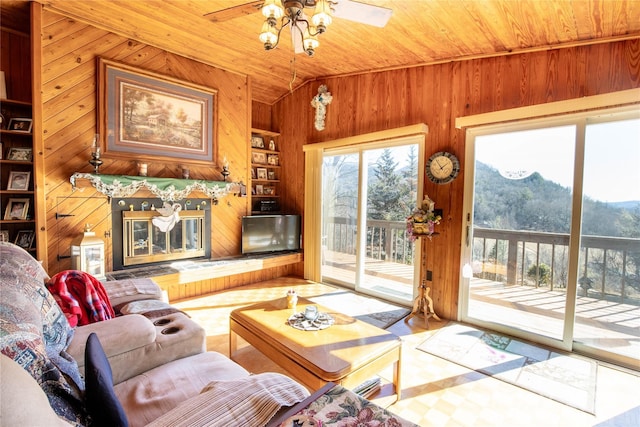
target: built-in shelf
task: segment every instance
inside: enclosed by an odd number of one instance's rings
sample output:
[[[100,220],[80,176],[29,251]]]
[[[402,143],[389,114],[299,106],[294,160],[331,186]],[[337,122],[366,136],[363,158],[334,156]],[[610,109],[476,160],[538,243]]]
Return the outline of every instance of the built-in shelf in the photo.
[[[34,190],[37,171],[33,163],[34,150],[32,112],[32,103],[10,99],[1,99],[0,104],[0,112],[2,119],[0,126],[0,167],[0,240],[15,243],[37,256],[37,225],[35,220],[37,212],[36,208],[38,201]],[[10,208],[18,204],[24,206],[20,215],[11,220]],[[16,186],[14,180],[21,175],[25,184]],[[17,129],[16,123],[22,125],[23,129]],[[24,77],[28,78],[26,71]],[[14,129],[10,130],[10,124]]]
[[[252,128],[251,149],[251,186],[250,184],[252,215],[267,214],[274,214],[280,212],[279,198],[281,189],[280,184],[281,163],[279,148],[279,133],[262,129]]]

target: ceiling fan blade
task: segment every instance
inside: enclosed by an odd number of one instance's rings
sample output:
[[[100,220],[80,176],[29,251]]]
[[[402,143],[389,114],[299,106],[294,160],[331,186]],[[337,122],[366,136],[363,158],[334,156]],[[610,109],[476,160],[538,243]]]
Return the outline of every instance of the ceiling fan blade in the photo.
[[[351,0],[339,0],[338,3],[333,6],[334,9],[333,16],[336,17],[352,21],[382,28],[386,25],[391,16],[393,11],[390,9],[378,6],[371,5]]]
[[[294,48],[294,50],[296,54],[302,53],[306,52],[304,50],[303,44],[302,35],[299,29],[293,27],[295,26],[291,25],[291,34],[292,44]]]
[[[211,12],[204,15],[204,17],[214,22],[222,22],[239,17],[249,15],[259,11],[263,3],[263,0],[254,1],[240,5],[231,7],[217,11]]]

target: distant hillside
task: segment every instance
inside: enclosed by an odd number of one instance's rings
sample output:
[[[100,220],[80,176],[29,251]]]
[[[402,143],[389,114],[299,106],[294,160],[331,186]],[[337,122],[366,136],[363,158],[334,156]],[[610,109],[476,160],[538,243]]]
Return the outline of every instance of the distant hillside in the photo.
[[[609,204],[607,205],[612,207],[621,209],[625,209],[629,211],[633,211],[635,209],[640,209],[640,201],[625,201],[623,202],[610,202],[606,204]]]
[[[518,181],[503,178],[497,170],[485,164],[477,163],[475,182],[474,225],[488,228],[518,230],[530,230],[559,233],[569,233],[571,217],[571,193],[570,189],[544,179],[538,172]],[[619,237],[640,237],[640,204],[636,202],[606,203],[586,198],[583,207],[583,221],[582,230],[583,234]]]

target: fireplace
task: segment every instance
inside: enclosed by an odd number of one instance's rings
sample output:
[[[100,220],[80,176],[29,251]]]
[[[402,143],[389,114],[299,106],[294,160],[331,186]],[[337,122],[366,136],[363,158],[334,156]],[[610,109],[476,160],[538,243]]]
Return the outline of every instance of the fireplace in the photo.
[[[180,209],[175,209],[180,220],[176,222],[174,217],[162,218],[170,222],[175,222],[174,228],[164,230],[154,223],[152,219],[163,216],[159,212],[163,207],[163,202],[159,199],[130,198],[112,199],[113,245],[113,270],[118,270],[130,267],[137,267],[188,259],[208,259],[210,255],[210,237],[211,233],[210,214],[211,203],[210,199],[187,199],[179,202]],[[177,202],[173,202],[169,204],[174,206]]]

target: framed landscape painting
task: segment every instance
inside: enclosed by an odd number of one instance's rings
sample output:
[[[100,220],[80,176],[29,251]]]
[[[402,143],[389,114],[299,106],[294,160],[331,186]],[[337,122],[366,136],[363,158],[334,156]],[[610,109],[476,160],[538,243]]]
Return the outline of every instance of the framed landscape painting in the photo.
[[[100,144],[105,157],[119,158],[131,160],[168,161],[179,159],[182,163],[213,164],[215,160],[215,140],[216,90],[99,58],[98,63],[98,120],[99,134],[106,137]]]

